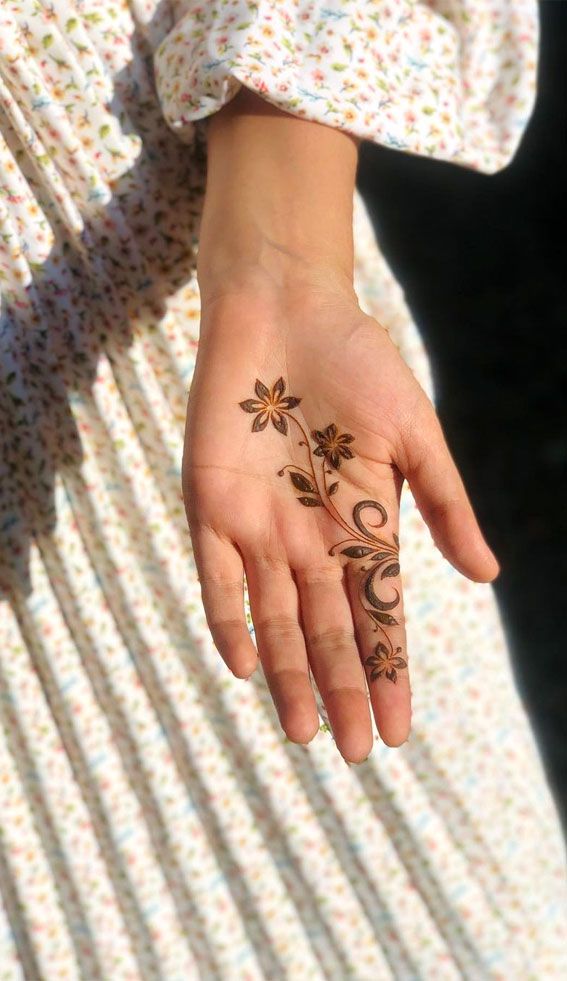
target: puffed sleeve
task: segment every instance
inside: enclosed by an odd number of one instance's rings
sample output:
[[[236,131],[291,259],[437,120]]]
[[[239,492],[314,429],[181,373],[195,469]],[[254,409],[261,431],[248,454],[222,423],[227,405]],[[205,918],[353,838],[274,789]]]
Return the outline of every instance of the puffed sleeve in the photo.
[[[490,174],[504,168],[514,155],[533,109],[540,24],[535,0],[241,0],[181,0],[175,4],[176,23],[154,53],[157,88],[166,120],[186,143],[193,139],[193,123],[219,110],[244,85],[286,112],[348,131],[354,135],[395,149],[456,163]]]

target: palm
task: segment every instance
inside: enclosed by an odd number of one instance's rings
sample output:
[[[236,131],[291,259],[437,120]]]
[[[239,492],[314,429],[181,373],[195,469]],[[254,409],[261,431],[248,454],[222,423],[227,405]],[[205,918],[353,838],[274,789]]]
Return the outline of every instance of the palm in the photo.
[[[339,748],[345,757],[359,759],[370,752],[372,736],[367,692],[381,736],[394,746],[406,739],[410,722],[410,695],[403,619],[397,531],[401,472],[409,467],[406,446],[412,423],[433,417],[428,401],[382,328],[349,300],[334,298],[332,304],[316,302],[309,307],[309,330],[299,329],[290,310],[257,314],[257,330],[234,309],[218,308],[203,337],[189,406],[184,471],[185,496],[209,623],[219,650],[237,675],[250,673],[250,643],[243,632],[241,571],[246,573],[260,658],[285,731],[300,742],[312,737],[318,724],[308,671],[310,667],[323,698]],[[230,312],[230,335],[223,327]]]

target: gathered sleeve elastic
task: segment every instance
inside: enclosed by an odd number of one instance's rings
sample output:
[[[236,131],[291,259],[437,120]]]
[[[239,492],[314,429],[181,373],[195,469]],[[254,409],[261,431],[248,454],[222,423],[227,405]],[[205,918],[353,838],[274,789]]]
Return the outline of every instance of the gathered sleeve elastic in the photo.
[[[539,34],[537,0],[246,0],[182,0],[175,5],[176,23],[154,53],[157,89],[166,121],[187,143],[192,141],[193,123],[219,110],[244,85],[288,113],[341,129],[384,146],[493,173],[505,167],[514,156],[534,105]]]

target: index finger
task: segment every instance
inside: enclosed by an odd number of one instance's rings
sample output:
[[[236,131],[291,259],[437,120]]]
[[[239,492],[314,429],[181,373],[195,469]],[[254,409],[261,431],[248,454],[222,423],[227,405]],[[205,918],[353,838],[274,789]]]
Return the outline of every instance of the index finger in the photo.
[[[244,566],[240,554],[231,541],[223,537],[207,526],[194,523],[190,526],[190,531],[195,557],[206,619],[216,648],[229,668],[238,678],[245,679],[253,673],[258,663],[258,655],[245,619],[244,602]]]

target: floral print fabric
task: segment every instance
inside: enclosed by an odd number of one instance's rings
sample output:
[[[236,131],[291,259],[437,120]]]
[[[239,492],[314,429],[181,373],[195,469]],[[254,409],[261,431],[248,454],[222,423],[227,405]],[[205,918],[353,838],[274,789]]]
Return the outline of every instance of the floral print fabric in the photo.
[[[157,83],[167,121],[186,139],[192,139],[192,122],[207,116],[231,99],[243,84],[285,111],[341,129],[392,148],[461,164],[492,174],[511,160],[532,110],[537,56],[538,25],[536,0],[310,0],[178,0],[176,25],[158,48],[155,58]]]
[[[565,856],[557,815],[514,679],[492,589],[463,580],[439,555],[408,491],[404,491],[401,518],[406,612],[414,694],[413,735],[399,751],[377,742],[369,759],[358,768],[345,766],[325,725],[307,749],[286,742],[261,670],[247,684],[229,675],[208,633],[179,489],[186,398],[199,341],[199,297],[194,267],[206,166],[197,127],[186,147],[166,121],[152,73],[152,56],[163,55],[190,8],[147,0],[4,0],[0,14],[0,979],[138,981],[299,979],[473,979],[559,981],[567,975],[565,944]],[[363,203],[357,195],[354,215],[355,286],[363,309],[381,320],[424,387],[432,393],[428,362],[402,292],[379,249]],[[486,24],[498,12],[507,35],[526,8],[476,2],[448,9]],[[224,16],[230,5],[209,1],[196,16]],[[527,31],[522,65],[534,57]],[[508,77],[503,63],[493,91]]]

